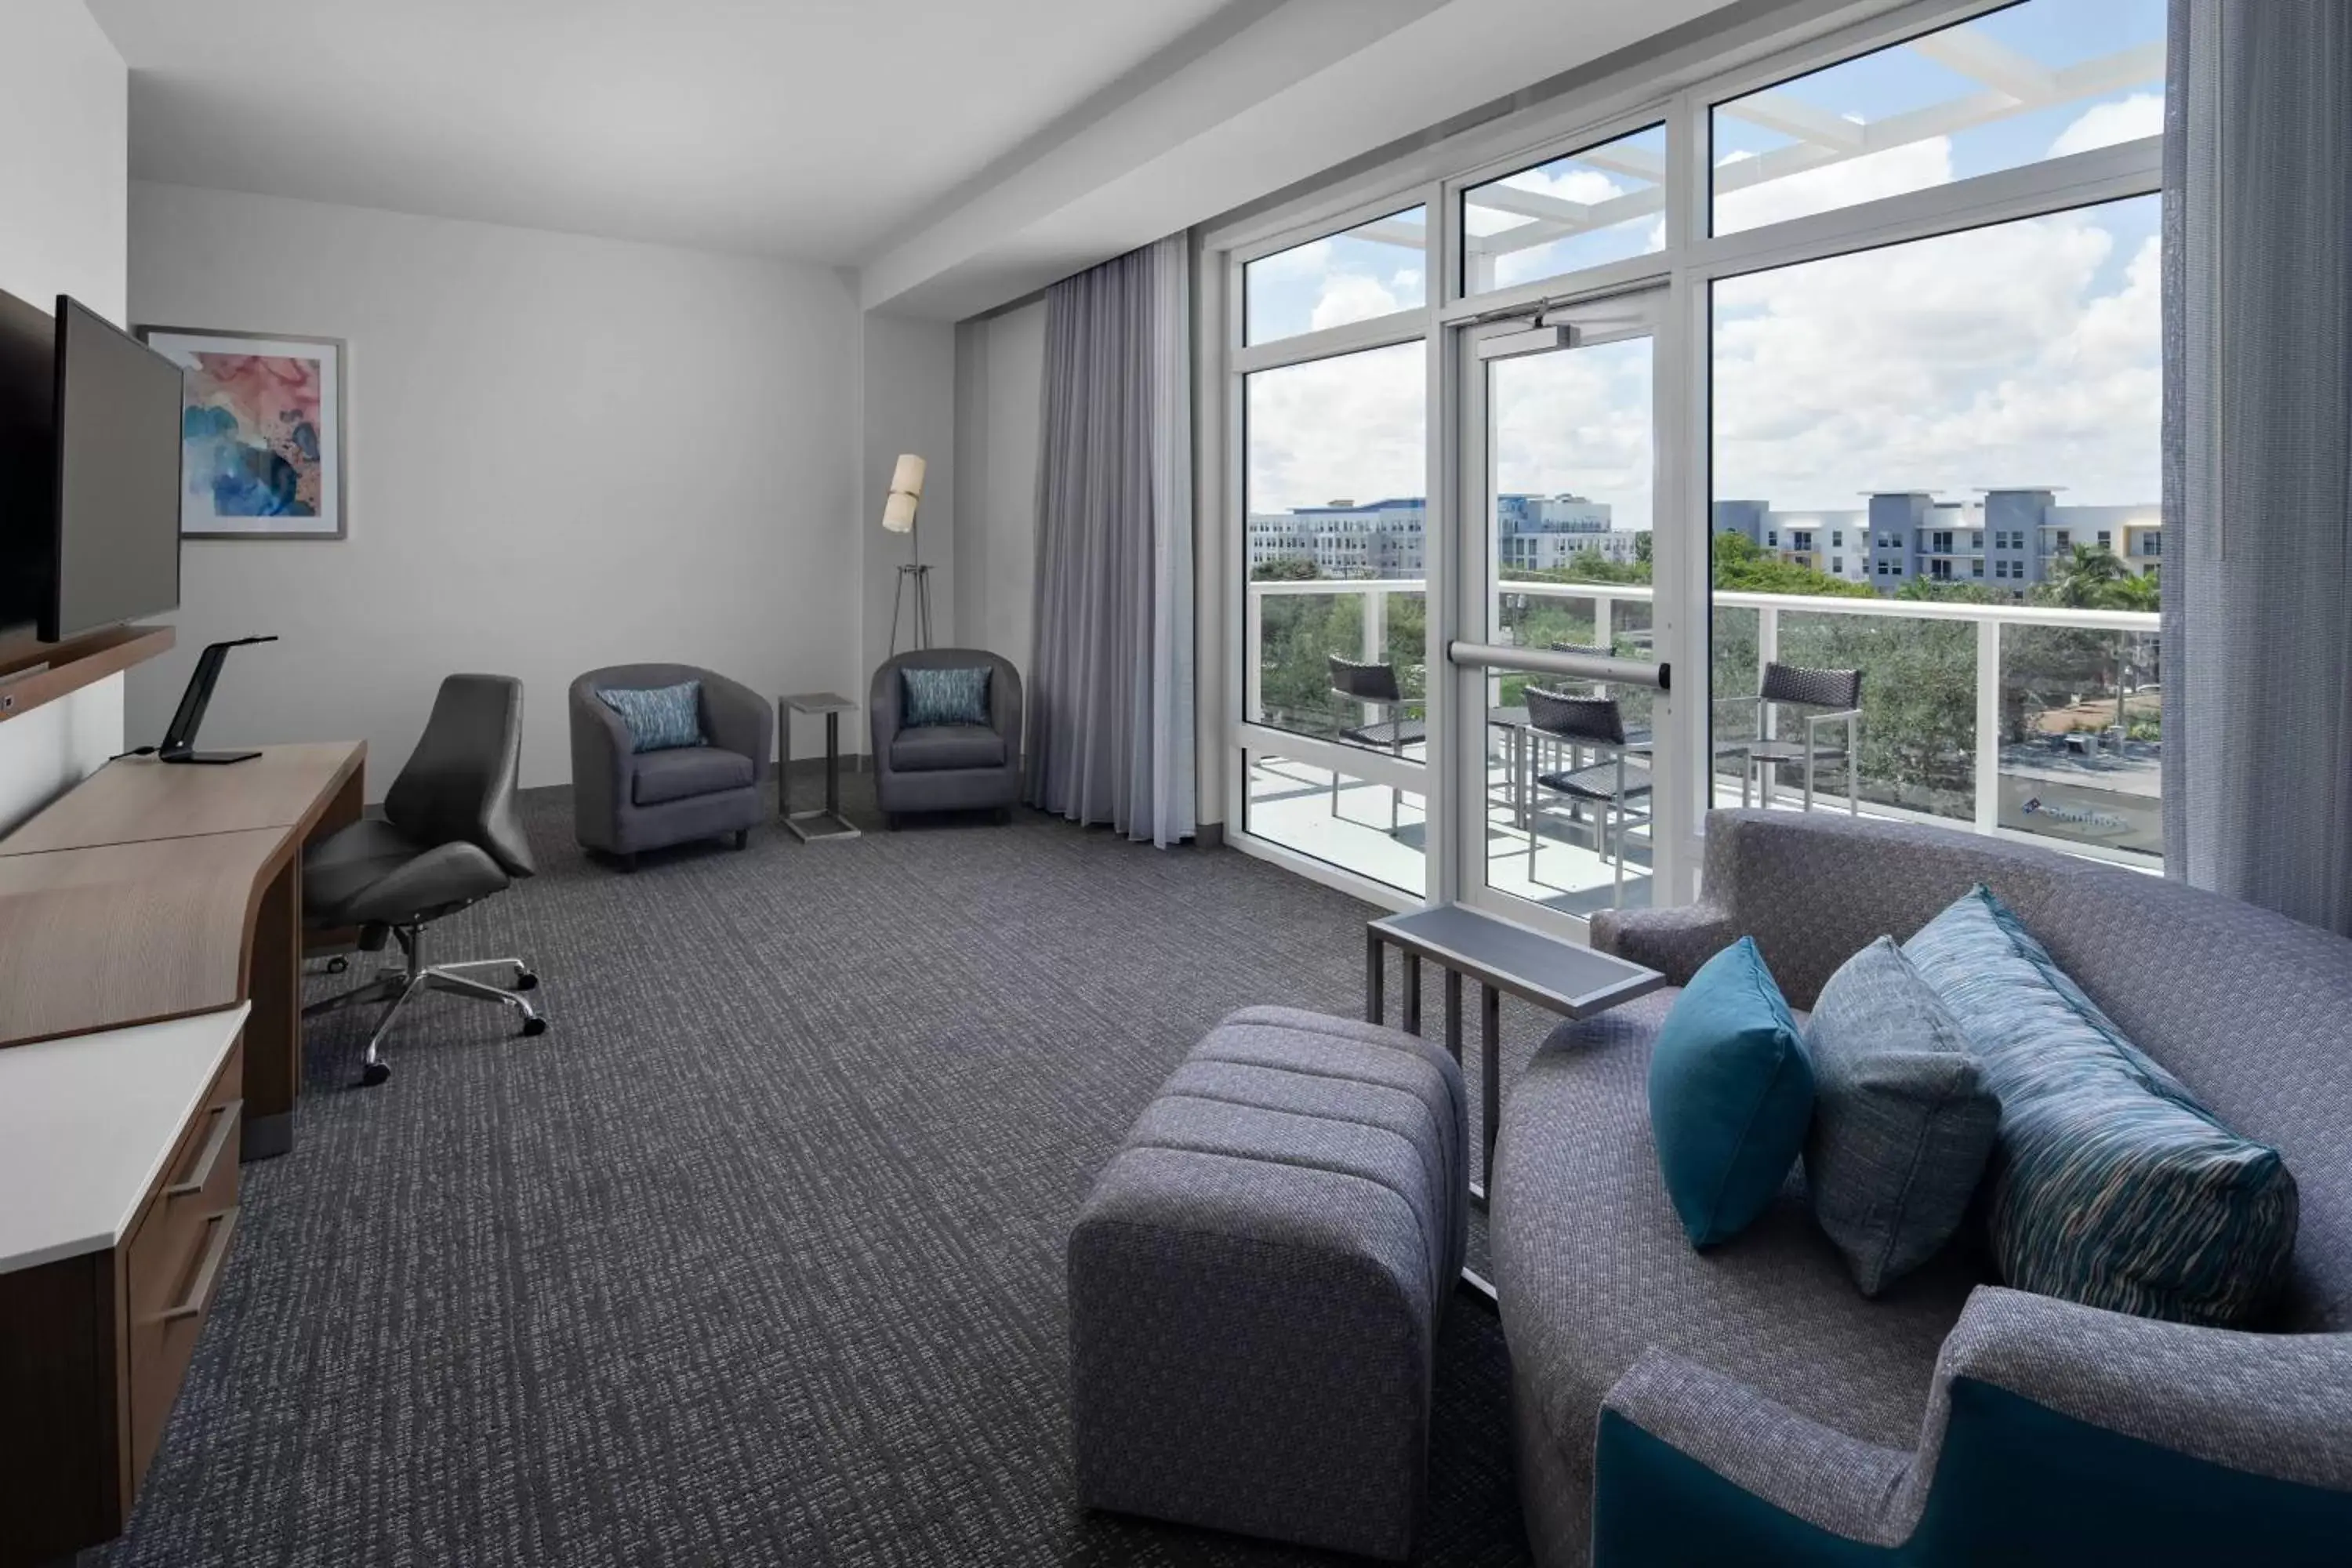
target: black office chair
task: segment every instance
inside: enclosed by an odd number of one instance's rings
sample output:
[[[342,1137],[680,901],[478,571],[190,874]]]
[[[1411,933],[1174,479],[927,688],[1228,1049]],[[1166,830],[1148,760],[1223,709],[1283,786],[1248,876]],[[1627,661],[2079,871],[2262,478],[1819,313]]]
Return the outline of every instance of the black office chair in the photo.
[[[536,989],[539,980],[520,959],[507,958],[428,965],[422,959],[421,938],[428,924],[501,890],[536,869],[515,809],[521,725],[522,688],[519,680],[500,676],[461,673],[443,681],[423,736],[384,799],[383,816],[350,824],[308,850],[302,869],[305,923],[322,930],[359,926],[362,951],[381,952],[388,936],[398,942],[403,966],[355,989],[305,1007],[306,1016],[356,1005],[388,1003],[365,1049],[362,1083],[375,1087],[390,1077],[382,1045],[402,1010],[422,991],[436,990],[512,1007],[522,1016],[521,1035],[542,1035],[547,1024],[520,993]],[[472,973],[510,967],[517,973],[512,989],[499,988]]]

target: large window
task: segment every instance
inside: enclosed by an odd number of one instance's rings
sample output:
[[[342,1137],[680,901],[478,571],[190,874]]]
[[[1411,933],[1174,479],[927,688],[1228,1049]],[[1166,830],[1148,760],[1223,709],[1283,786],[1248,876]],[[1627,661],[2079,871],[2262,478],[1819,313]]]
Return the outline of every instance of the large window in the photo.
[[[2037,837],[2125,863],[2160,864],[2158,342],[2164,0],[2032,0],[1973,7],[1937,2],[1890,8],[1830,37],[1667,88],[1628,76],[1350,173],[1348,186],[1208,235],[1224,304],[1202,321],[1228,402],[1228,535],[1236,555],[1228,764],[1243,847],[1334,868],[1367,896],[1462,900],[1569,931],[1597,909],[1694,897],[1708,809],[1748,801]]]
[[[1761,722],[1800,723],[1804,710],[1756,711],[1766,664],[1862,673],[1852,775],[1842,732],[1822,739],[1814,768],[1871,805],[2107,847],[2127,856],[2159,854],[2158,689],[2152,622],[2158,586],[2102,545],[2074,546],[2113,519],[2157,517],[2160,384],[2158,198],[2150,195],[1952,233],[1719,280],[1712,290],[1717,720],[1734,780],[1717,782],[1724,795],[1769,784],[1801,789],[1801,761],[1760,765],[1738,751]],[[1874,539],[1874,581],[1825,572],[1776,539],[1835,510]],[[1980,533],[1992,539],[1992,580],[1981,569]]]
[[[1427,298],[1425,212],[1417,206],[1282,250],[1250,263],[1244,272],[1245,343],[1257,344],[1354,323],[1420,307]]]
[[[1474,294],[1565,275],[1591,267],[1661,250],[1664,247],[1665,130],[1661,124],[1474,186],[1461,196],[1465,291]]]
[[[1271,365],[1247,373],[1243,384],[1245,721],[1309,742],[1253,750],[1246,763],[1245,825],[1255,837],[1409,893],[1426,885],[1422,775],[1427,758],[1426,517],[1423,475],[1427,443],[1425,349],[1418,339]],[[1319,327],[1356,324],[1362,273],[1326,266],[1317,272],[1295,262],[1313,243],[1249,265],[1253,321],[1264,300],[1257,269],[1278,263],[1284,286],[1303,285],[1284,307]]]
[[[2162,128],[2166,7],[2162,0],[2032,0],[1717,104],[1710,114],[1713,229],[1727,234],[2159,134]]]

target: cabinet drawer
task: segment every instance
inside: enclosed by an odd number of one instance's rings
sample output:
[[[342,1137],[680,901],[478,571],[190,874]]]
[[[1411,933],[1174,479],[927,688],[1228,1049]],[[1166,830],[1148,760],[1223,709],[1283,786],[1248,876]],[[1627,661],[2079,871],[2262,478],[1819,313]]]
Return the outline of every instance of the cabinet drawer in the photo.
[[[227,1260],[237,1217],[242,1107],[237,1056],[232,1056],[204,1110],[198,1112],[164,1170],[161,1186],[126,1247],[124,1271],[129,1385],[130,1489],[134,1492],[158,1442]]]

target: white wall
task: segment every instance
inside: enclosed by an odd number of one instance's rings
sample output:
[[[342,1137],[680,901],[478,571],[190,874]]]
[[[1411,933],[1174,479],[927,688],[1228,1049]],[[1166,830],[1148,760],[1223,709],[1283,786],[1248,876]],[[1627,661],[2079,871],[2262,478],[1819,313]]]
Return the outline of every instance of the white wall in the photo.
[[[7,0],[0,5],[0,289],[48,309],[58,293],[68,293],[120,323],[125,315],[127,68],[79,0]],[[13,826],[122,748],[123,678],[116,676],[0,724],[0,832]]]
[[[956,618],[965,638],[1012,660],[1026,676],[1033,652],[1033,621],[1037,527],[1036,493],[1042,407],[1045,307],[1041,299],[1001,314],[967,321],[957,328],[956,441],[958,453]]]
[[[920,454],[929,465],[918,518],[921,562],[930,564],[931,641],[937,647],[960,645],[956,611],[957,551],[957,458],[955,437],[955,333],[951,323],[868,314],[863,318],[861,494],[856,515],[863,545],[863,626],[861,673],[856,686],[841,689],[863,704],[872,672],[890,652],[899,566],[914,559],[909,538],[883,531],[879,521],[896,458],[902,453]],[[912,588],[907,605],[898,613],[898,647],[914,647]],[[862,750],[868,732],[862,714],[857,724]]]
[[[370,743],[370,795],[379,795],[414,746],[442,675],[461,669],[511,673],[526,682],[525,785],[569,780],[564,690],[574,675],[607,663],[668,659],[709,666],[763,691],[858,688],[859,605],[842,587],[860,573],[857,505],[859,316],[844,278],[814,267],[144,183],[131,186],[130,301],[139,321],[340,337],[349,341],[349,538],[341,542],[190,542],[176,654],[131,673],[127,721],[134,737],[159,736],[198,648],[213,638],[275,631],[284,641],[233,655],[205,729],[209,744],[362,736]]]

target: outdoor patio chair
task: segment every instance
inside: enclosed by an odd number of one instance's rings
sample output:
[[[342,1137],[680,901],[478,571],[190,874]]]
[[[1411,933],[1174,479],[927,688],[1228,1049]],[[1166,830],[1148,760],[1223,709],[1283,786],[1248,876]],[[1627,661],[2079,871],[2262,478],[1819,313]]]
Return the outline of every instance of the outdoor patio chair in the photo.
[[[1394,667],[1385,662],[1351,660],[1334,654],[1328,657],[1330,693],[1335,702],[1334,730],[1342,742],[1384,751],[1401,760],[1407,747],[1426,742],[1426,721],[1408,711],[1422,707],[1421,699],[1407,699],[1402,692]],[[1339,817],[1340,773],[1333,769],[1329,810],[1333,817]],[[1400,831],[1401,792],[1391,786],[1391,837]],[[1370,721],[1350,726],[1348,720],[1370,708]]]
[[[1581,806],[1593,806],[1595,852],[1612,858],[1614,868],[1612,907],[1622,907],[1628,833],[1632,825],[1649,821],[1652,784],[1647,742],[1629,739],[1619,703],[1612,698],[1575,695],[1534,685],[1525,689],[1531,732],[1566,744],[1576,757],[1590,752],[1598,759],[1585,765],[1537,774],[1529,805],[1528,878],[1536,881],[1538,847],[1549,796],[1556,796],[1574,812]]]
[[[1784,763],[1803,763],[1802,809],[1813,809],[1818,765],[1825,762],[1843,763],[1849,814],[1859,816],[1858,727],[1861,713],[1862,669],[1815,668],[1769,662],[1755,698],[1725,699],[1724,703],[1754,704],[1755,740],[1717,747],[1717,756],[1740,758],[1743,808],[1750,803],[1751,788],[1761,770],[1762,804],[1770,806],[1778,767]],[[1843,746],[1823,742],[1822,730],[1843,724]],[[1801,739],[1788,732],[1793,723],[1801,723]]]

